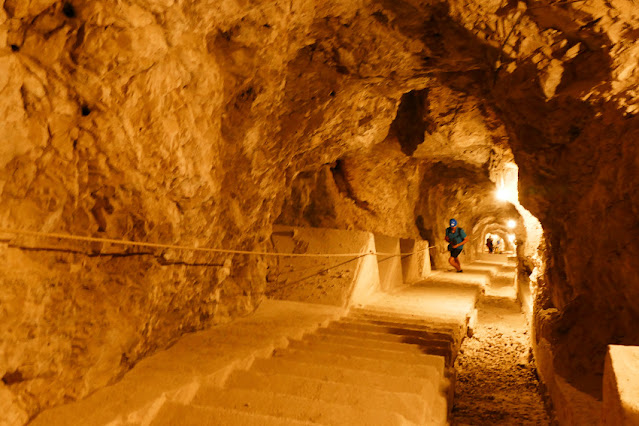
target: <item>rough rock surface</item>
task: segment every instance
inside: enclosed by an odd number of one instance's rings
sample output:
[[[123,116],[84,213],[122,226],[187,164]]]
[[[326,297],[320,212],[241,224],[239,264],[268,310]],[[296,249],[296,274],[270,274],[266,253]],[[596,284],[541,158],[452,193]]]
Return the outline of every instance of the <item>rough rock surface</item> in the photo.
[[[526,252],[535,287],[535,333],[553,344],[555,370],[577,388],[599,395],[606,343],[639,344],[637,296],[637,214],[639,210],[639,87],[639,10],[633,0],[589,0],[581,2],[362,0],[355,1],[133,0],[114,1],[0,0],[0,135],[5,142],[0,147],[0,227],[17,228],[209,247],[268,249],[272,223],[359,229],[405,237],[423,236],[440,244],[447,218],[455,214],[473,233],[472,255],[492,225],[515,212],[494,206],[493,192],[504,165],[514,160],[519,168],[519,199],[542,224],[546,239],[540,254]],[[0,295],[0,375],[17,423],[49,406],[76,399],[113,380],[143,356],[170,343],[182,333],[251,312],[263,294],[267,267],[259,257],[217,255],[19,238],[0,245],[2,288]],[[516,237],[525,241],[529,232],[520,224]],[[444,254],[433,256],[441,266]]]
[[[483,238],[487,232],[499,231],[504,235],[511,232],[505,225],[508,219],[519,219],[520,215],[512,205],[495,199],[495,183],[491,180],[512,158],[503,126],[487,106],[470,95],[464,95],[433,82],[427,89],[409,92],[403,96],[392,124],[385,139],[369,149],[352,152],[314,172],[300,173],[294,182],[277,223],[307,226],[369,230],[378,233],[403,237],[418,237],[438,246],[430,252],[434,265],[440,268],[448,266],[444,233],[451,217],[455,217],[470,237],[466,252],[472,258],[483,246]],[[520,226],[516,232],[521,241],[525,240],[526,231]]]
[[[581,390],[600,398],[601,376],[606,343],[639,344],[639,334],[632,324],[639,315],[638,307],[627,300],[637,296],[636,263],[639,247],[635,240],[638,228],[634,217],[639,208],[636,140],[639,130],[637,84],[639,76],[636,69],[638,49],[639,9],[630,1],[589,1],[581,3],[556,4],[542,3],[526,8],[524,4],[494,5],[494,9],[457,9],[453,12],[466,28],[478,28],[478,21],[489,27],[501,13],[502,35],[492,36],[489,45],[502,45],[501,63],[497,63],[492,96],[509,133],[514,156],[519,168],[519,194],[521,203],[541,221],[548,245],[542,255],[541,277],[538,283],[535,323],[536,333],[552,342],[556,371]]]

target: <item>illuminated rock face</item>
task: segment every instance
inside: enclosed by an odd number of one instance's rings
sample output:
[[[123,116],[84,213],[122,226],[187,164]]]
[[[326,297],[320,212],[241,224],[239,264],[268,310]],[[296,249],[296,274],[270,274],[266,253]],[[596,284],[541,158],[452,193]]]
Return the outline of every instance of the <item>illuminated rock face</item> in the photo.
[[[535,320],[537,336],[552,343],[556,370],[579,388],[597,395],[606,343],[639,343],[638,308],[636,217],[639,203],[638,102],[639,12],[630,0],[554,5],[478,1],[422,2],[316,1],[270,2],[150,0],[73,2],[0,0],[0,163],[0,226],[197,246],[268,250],[272,223],[359,229],[400,237],[421,237],[440,243],[448,220],[453,214],[474,238],[467,251],[472,256],[489,224],[515,214],[493,200],[495,176],[513,158],[520,168],[520,202],[540,220],[546,233]],[[251,312],[263,295],[267,267],[259,257],[199,254],[19,238],[12,245],[62,248],[67,251],[22,250],[1,244],[0,391],[18,419],[83,395],[116,379],[136,361],[184,333]],[[445,265],[445,252],[431,253],[436,266]]]
[[[635,242],[639,183],[637,141],[639,122],[637,115],[637,70],[630,71],[628,60],[636,61],[638,50],[636,32],[639,27],[638,10],[628,2],[613,2],[609,8],[602,2],[591,2],[584,9],[542,6],[526,11],[501,11],[512,20],[504,26],[507,30],[520,21],[506,45],[519,46],[510,56],[514,61],[503,64],[491,93],[495,106],[509,131],[513,153],[520,172],[519,191],[520,200],[543,224],[547,245],[544,253],[546,273],[540,280],[535,319],[537,338],[549,341],[552,346],[555,370],[579,389],[600,397],[601,377],[607,343],[639,344],[639,333],[633,324],[639,316],[639,308],[628,300],[639,295],[636,257],[639,253],[639,245]],[[559,84],[548,85],[561,74]],[[473,11],[459,11],[459,16]],[[539,50],[530,51],[535,44]]]
[[[499,229],[506,234],[505,222],[510,218],[518,218],[519,214],[511,205],[497,200],[491,176],[513,160],[504,127],[485,103],[473,96],[430,82],[426,89],[409,92],[402,97],[395,117],[384,140],[372,147],[349,151],[334,162],[299,174],[294,181],[278,222],[289,225],[369,230],[378,233],[409,238],[420,237],[438,246],[429,253],[436,267],[443,268],[448,266],[448,254],[444,237],[450,218],[455,217],[471,238],[465,254],[472,258],[483,246],[482,240],[489,226],[496,223],[505,225]]]

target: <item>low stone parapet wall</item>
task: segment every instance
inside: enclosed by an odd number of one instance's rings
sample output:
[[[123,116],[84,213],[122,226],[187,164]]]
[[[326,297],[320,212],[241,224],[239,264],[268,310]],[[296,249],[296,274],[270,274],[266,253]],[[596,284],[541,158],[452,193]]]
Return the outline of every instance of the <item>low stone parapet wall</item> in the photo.
[[[602,424],[619,426],[634,425],[639,425],[639,346],[609,345],[604,367]]]
[[[403,281],[408,284],[423,280],[431,274],[431,265],[429,249],[429,242],[424,240],[416,241],[412,239],[400,239],[400,251],[403,253],[414,253],[414,254],[402,256],[402,265]]]
[[[403,285],[403,281],[402,263],[400,255],[400,242],[398,238],[375,234],[374,239],[376,252],[381,253],[377,255],[377,259],[380,285],[380,290],[387,292]]]
[[[340,255],[352,253],[352,256],[280,257],[272,259],[269,264],[269,281],[267,287],[267,295],[272,298],[312,303],[317,303],[338,306],[347,306],[354,295],[359,300],[380,289],[379,274],[375,257],[367,254],[375,251],[375,241],[373,234],[366,232],[316,228],[306,228],[283,226],[274,226],[272,237],[273,246],[276,251],[282,253],[309,254],[331,254]]]
[[[311,254],[326,254],[326,256],[304,257],[277,257],[269,259],[269,278],[266,292],[269,297],[286,300],[342,306],[364,304],[370,296],[377,292],[390,292],[404,285],[427,278],[431,271],[427,241],[417,241],[386,236],[367,232],[321,228],[306,228],[287,226],[275,226],[271,237],[274,250],[280,253]]]

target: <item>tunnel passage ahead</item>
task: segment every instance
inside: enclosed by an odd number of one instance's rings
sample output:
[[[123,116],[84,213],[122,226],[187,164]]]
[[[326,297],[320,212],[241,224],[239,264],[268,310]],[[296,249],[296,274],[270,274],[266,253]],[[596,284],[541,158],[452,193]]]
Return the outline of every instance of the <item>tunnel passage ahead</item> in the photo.
[[[326,274],[321,282],[314,279],[301,280],[296,294],[279,294],[284,298],[307,297],[307,303],[267,299],[254,314],[238,321],[186,336],[169,349],[155,354],[135,367],[119,382],[103,389],[80,402],[45,411],[31,424],[106,424],[127,418],[129,422],[151,424],[271,424],[275,425],[360,423],[445,425],[460,412],[459,401],[452,398],[457,393],[460,346],[467,336],[473,336],[484,328],[482,313],[488,304],[505,308],[512,315],[520,310],[515,295],[514,266],[505,256],[487,255],[484,260],[468,263],[465,275],[442,271],[412,277],[411,281],[404,281],[402,269],[415,270],[416,263],[398,261],[398,279],[380,286],[388,271],[386,261],[392,255],[378,251],[399,244],[399,239],[375,237],[374,253],[363,251],[373,262],[358,265],[354,288],[340,286],[342,292],[348,293],[348,309],[327,305],[324,295],[310,290],[329,286],[337,279]],[[471,395],[477,403],[474,411],[464,410],[475,422],[487,420],[485,410],[503,420],[525,424],[547,424],[534,378],[509,388],[507,371],[515,367],[504,362],[501,377],[492,370],[492,379],[503,381],[500,389],[506,393],[494,404],[485,404],[486,399],[498,395],[498,391],[484,386],[484,395]],[[361,232],[320,229],[280,229],[275,232],[279,239],[297,236],[309,242],[305,250],[294,244],[279,244],[280,248],[298,247],[296,254],[310,255],[316,251],[311,237],[326,244],[333,236],[359,236]],[[401,254],[398,249],[393,259],[423,258],[424,250]],[[370,292],[357,289],[357,284],[372,287]],[[377,276],[377,284],[360,279]],[[474,376],[463,369],[465,382]],[[520,312],[520,334],[525,324]],[[484,304],[477,316],[477,302]],[[507,286],[512,291],[496,293]],[[468,404],[468,396],[462,394],[462,401]],[[482,341],[470,337],[476,346]],[[524,341],[525,354],[531,348]]]

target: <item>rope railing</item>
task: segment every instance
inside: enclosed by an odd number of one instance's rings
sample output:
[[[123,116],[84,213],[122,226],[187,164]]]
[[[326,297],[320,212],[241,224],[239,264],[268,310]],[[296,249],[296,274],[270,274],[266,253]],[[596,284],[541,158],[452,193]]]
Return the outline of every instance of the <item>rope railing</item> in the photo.
[[[408,256],[417,254],[437,246],[432,246],[408,253],[390,253],[371,251],[367,253],[287,253],[245,250],[222,249],[202,247],[194,247],[182,245],[158,243],[134,241],[130,240],[93,237],[59,233],[0,228],[0,234],[9,234],[19,236],[26,236],[88,242],[106,243],[116,245],[131,246],[199,252],[218,253],[288,257],[359,257],[368,255],[387,256]]]

